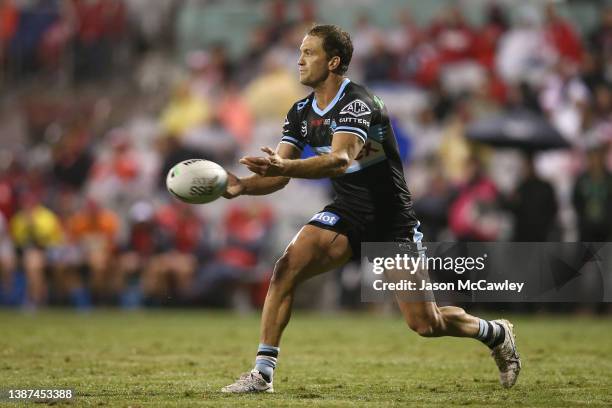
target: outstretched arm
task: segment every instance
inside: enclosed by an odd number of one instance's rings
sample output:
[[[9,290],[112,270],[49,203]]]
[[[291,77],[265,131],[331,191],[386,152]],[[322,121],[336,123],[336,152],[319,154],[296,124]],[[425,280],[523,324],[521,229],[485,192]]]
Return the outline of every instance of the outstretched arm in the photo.
[[[266,177],[256,174],[247,177],[239,178],[228,171],[228,185],[224,197],[230,199],[234,198],[240,195],[263,195],[270,194],[283,188],[288,184],[290,178],[285,176],[270,177]],[[301,153],[297,148],[289,144],[284,143],[280,143],[274,153],[280,157],[287,159],[291,159],[298,158]]]
[[[363,145],[363,141],[351,133],[339,133],[334,134],[331,152],[323,155],[306,159],[299,159],[283,158],[276,152],[271,149],[266,147],[261,150],[269,155],[266,157],[244,157],[240,162],[248,167],[253,172],[257,175],[267,178],[274,178],[279,176],[288,177],[314,179],[339,176],[343,174],[358,154]]]

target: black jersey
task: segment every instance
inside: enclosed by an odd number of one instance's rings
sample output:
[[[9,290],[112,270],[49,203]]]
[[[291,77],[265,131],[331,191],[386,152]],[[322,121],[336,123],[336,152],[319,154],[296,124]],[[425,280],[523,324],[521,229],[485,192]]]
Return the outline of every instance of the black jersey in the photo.
[[[344,79],[336,96],[324,110],[318,108],[314,93],[293,105],[285,120],[281,143],[289,143],[301,150],[308,144],[317,155],[328,154],[331,150],[332,139],[335,132],[350,133],[364,141],[364,146],[353,162],[342,176],[330,178],[336,195],[335,203],[365,214],[393,212],[403,212],[416,220],[412,211],[411,195],[406,185],[396,139],[385,107],[382,101],[362,86],[352,82],[348,79]]]

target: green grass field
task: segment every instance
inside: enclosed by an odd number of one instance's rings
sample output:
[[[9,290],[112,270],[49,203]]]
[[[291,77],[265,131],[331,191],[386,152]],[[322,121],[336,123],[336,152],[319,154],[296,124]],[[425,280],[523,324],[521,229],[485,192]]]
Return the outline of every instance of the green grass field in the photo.
[[[78,395],[70,402],[59,402],[55,406],[191,407],[200,406],[425,406],[469,405],[476,406],[612,406],[612,319],[543,316],[513,318],[517,332],[519,350],[523,359],[523,372],[516,386],[508,391],[498,385],[496,368],[485,347],[470,339],[423,339],[410,332],[398,317],[335,314],[331,315],[296,314],[286,332],[275,379],[276,394],[240,396],[228,396],[217,391],[252,365],[258,341],[258,316],[240,317],[230,314],[203,311],[125,312],[106,311],[80,315],[72,312],[44,312],[32,315],[0,310],[0,389],[17,388],[72,388]],[[0,405],[17,406],[4,399]]]

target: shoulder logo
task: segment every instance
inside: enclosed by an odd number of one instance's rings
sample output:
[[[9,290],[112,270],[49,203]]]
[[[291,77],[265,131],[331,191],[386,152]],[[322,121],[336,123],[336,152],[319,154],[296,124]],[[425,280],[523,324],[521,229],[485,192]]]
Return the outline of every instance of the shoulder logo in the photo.
[[[359,99],[356,99],[344,107],[339,113],[342,114],[346,114],[350,115],[354,117],[358,117],[366,115],[371,113],[370,109],[366,103]]]
[[[380,109],[382,109],[384,107],[384,103],[379,97],[375,95],[373,98],[374,100],[377,104]]]
[[[304,119],[301,123],[301,133],[302,137],[306,137],[307,133],[307,121],[305,120]]]
[[[304,107],[308,103],[308,99],[305,100],[297,103],[297,111],[299,111],[303,109]]]

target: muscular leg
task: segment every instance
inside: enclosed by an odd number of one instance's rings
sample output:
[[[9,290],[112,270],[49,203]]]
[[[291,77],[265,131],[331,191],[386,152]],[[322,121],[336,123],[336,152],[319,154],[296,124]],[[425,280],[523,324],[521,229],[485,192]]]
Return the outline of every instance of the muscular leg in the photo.
[[[465,337],[475,337],[479,334],[480,319],[468,314],[461,308],[452,306],[438,307],[432,292],[424,290],[415,295],[408,292],[395,292],[396,301],[405,321],[412,330],[424,337],[438,337],[442,336]],[[413,274],[408,274],[400,270],[390,269],[385,271],[385,277],[391,282],[398,282],[402,279],[409,279],[419,287],[422,281],[429,281],[429,276],[427,270],[421,267]]]
[[[521,361],[516,349],[512,324],[505,320],[499,320],[488,322],[468,314],[461,308],[452,306],[440,307],[433,301],[425,301],[409,302],[401,300],[399,296],[395,298],[408,326],[420,335],[426,337],[450,336],[457,337],[469,337],[478,339],[490,347],[492,351],[492,355],[499,369],[500,383],[507,388],[512,387],[515,383],[521,369]]]
[[[281,257],[276,263],[267,293],[261,318],[260,341],[254,368],[250,373],[242,376],[234,383],[222,388],[222,392],[236,393],[255,392],[273,392],[272,383],[272,378],[278,355],[281,336],[290,318],[294,291],[297,285],[309,278],[345,264],[350,258],[352,254],[347,237],[332,231],[306,224],[298,233],[290,243]]]
[[[411,329],[420,335],[426,337],[438,337],[442,336],[465,337],[475,337],[479,330],[479,319],[466,313],[462,308],[452,306],[438,307],[435,302],[406,302],[398,300],[398,306],[406,322]]]
[[[349,260],[352,254],[347,237],[332,231],[323,229],[310,225],[306,225],[298,233],[288,246],[281,258],[277,261],[266,297],[262,314],[260,339],[263,344],[278,347],[282,333],[290,318],[294,291],[297,285],[307,279],[316,275],[341,266]]]

